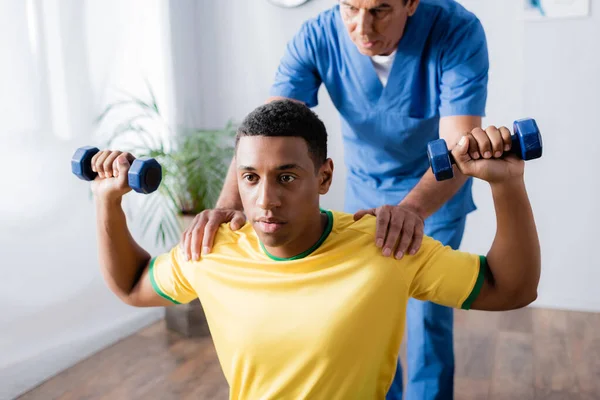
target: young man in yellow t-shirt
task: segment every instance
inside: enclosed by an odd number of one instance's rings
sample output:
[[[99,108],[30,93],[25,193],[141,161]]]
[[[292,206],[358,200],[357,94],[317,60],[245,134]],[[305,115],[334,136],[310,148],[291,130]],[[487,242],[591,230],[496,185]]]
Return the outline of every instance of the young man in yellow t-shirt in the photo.
[[[535,300],[540,273],[540,249],[534,221],[523,179],[524,162],[510,156],[496,159],[484,153],[499,153],[510,144],[510,132],[505,128],[477,129],[465,135],[452,152],[462,173],[490,182],[497,215],[497,235],[486,257],[455,251],[426,236],[418,253],[399,260],[384,256],[374,243],[376,218],[368,215],[355,222],[351,214],[320,210],[318,196],[327,193],[332,180],[333,163],[326,155],[327,130],[315,114],[304,105],[290,101],[277,101],[259,107],[248,115],[237,132],[236,157],[238,184],[248,224],[235,232],[226,224],[219,229],[212,252],[197,261],[188,260],[178,248],[153,258],[131,237],[121,205],[122,196],[128,192],[127,172],[133,156],[115,151],[99,152],[91,162],[100,177],[92,184],[97,206],[100,264],[108,286],[122,301],[133,306],[167,306],[199,298],[205,311],[216,349],[233,399],[384,399],[393,378],[404,328],[405,312],[409,296],[463,309],[504,310],[522,307]],[[473,152],[482,156],[472,160]]]

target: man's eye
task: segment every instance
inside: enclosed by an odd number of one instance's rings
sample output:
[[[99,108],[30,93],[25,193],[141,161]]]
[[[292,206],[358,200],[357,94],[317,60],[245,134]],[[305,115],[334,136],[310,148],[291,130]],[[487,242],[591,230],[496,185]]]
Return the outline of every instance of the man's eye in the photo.
[[[375,10],[371,10],[371,12],[374,17],[381,18],[385,16],[389,11],[390,10],[380,9],[373,9]]]
[[[284,183],[289,183],[295,180],[295,177],[291,175],[282,175],[280,178],[280,180]]]
[[[256,177],[255,175],[247,174],[249,175],[244,175],[243,178],[245,180],[248,182],[252,182],[256,181]]]

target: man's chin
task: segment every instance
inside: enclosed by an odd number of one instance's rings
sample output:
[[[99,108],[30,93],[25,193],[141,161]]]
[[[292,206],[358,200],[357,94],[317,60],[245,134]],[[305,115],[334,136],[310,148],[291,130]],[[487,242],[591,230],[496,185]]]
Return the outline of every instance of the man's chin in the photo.
[[[262,244],[266,247],[270,248],[274,248],[281,247],[287,244],[287,239],[281,236],[282,235],[266,234],[258,234],[259,238]]]
[[[354,42],[356,43],[354,43],[360,53],[366,56],[373,57],[381,54],[383,50],[382,45],[378,42],[374,43],[371,47],[367,47],[359,43]]]
[[[367,49],[360,47],[362,46],[357,46],[358,49],[360,54],[370,57],[376,56],[379,54],[371,49]]]
[[[262,244],[269,247],[278,247],[284,245],[287,241],[287,237],[280,232],[265,232],[255,225],[254,228],[257,235]]]

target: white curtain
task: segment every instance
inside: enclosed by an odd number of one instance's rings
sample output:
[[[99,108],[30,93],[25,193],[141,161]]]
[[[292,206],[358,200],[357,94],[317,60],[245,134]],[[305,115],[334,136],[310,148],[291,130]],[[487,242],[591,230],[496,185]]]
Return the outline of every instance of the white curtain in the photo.
[[[89,197],[89,185],[70,174],[70,159],[76,148],[88,144],[97,145],[94,120],[107,103],[116,100],[117,90],[123,90],[142,97],[146,95],[146,80],[150,83],[167,121],[172,113],[170,38],[168,2],[157,0],[0,0],[0,156],[3,168],[0,190],[0,243],[2,287],[0,300],[0,399],[10,399],[152,320],[160,317],[160,311],[135,309],[119,303],[106,287],[99,273],[95,233],[93,205]],[[153,245],[142,243],[150,250]]]

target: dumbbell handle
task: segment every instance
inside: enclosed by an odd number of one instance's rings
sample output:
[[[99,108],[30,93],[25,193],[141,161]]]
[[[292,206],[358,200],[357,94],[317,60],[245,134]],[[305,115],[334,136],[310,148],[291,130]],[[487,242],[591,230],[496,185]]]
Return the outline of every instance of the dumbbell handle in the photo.
[[[513,134],[512,136],[511,134],[511,144],[512,142],[511,148],[507,151],[503,151],[503,153],[501,157],[503,157],[508,154],[513,154],[517,156],[518,158],[523,159],[521,148],[519,144],[519,140],[518,136]],[[456,161],[452,153],[452,151],[448,151],[448,155],[451,162],[451,164],[456,164]]]

